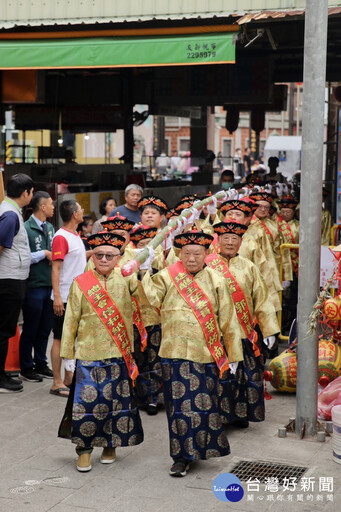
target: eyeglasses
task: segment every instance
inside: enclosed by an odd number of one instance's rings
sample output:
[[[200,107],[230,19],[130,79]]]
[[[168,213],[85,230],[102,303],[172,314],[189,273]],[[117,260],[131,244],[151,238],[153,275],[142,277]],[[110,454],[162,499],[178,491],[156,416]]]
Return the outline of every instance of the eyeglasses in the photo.
[[[270,206],[264,206],[260,205],[259,207],[258,205],[258,209],[265,210],[270,210]]]
[[[95,255],[96,259],[101,260],[105,257],[106,260],[108,261],[112,261],[114,257],[120,256],[118,254],[114,255],[112,254],[98,253],[94,253],[94,257]]]

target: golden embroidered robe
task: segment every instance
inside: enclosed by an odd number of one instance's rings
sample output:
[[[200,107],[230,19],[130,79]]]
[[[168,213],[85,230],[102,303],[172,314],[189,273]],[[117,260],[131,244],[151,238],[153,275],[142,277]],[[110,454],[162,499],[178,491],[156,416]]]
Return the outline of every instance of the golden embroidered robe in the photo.
[[[293,269],[292,262],[290,254],[291,250],[289,248],[285,248],[283,251],[282,266],[283,264],[283,281],[293,281]],[[281,244],[295,243],[299,244],[299,222],[297,219],[293,219],[288,222],[295,241],[292,240],[291,236],[285,236],[279,229]]]
[[[116,357],[122,357],[121,353],[106,328],[81,290],[77,282],[78,281],[74,281],[71,287],[68,299],[63,327],[61,346],[61,357],[70,359],[74,358],[84,360],[98,360]],[[95,276],[109,293],[118,308],[125,323],[133,351],[133,315],[131,295],[137,291],[137,279],[135,274],[129,278],[123,278],[120,268],[114,268],[107,278],[95,270],[94,271]],[[75,341],[77,337],[77,344],[75,348]]]
[[[150,304],[161,310],[162,339],[159,354],[160,358],[183,359],[201,363],[210,363],[214,362],[206,343],[203,331],[191,308],[181,296],[174,284],[167,269],[164,269],[151,277],[148,272],[143,278],[142,285],[146,296]],[[227,349],[228,357],[231,362],[243,360],[243,355],[239,324],[234,308],[232,299],[224,279],[210,267],[205,267],[195,275],[195,279],[200,288],[204,291],[210,302]]]
[[[260,239],[262,235],[257,228],[248,228],[247,232],[243,235],[242,242],[239,251],[239,255],[247,259],[248,259],[256,265],[268,289],[270,299],[275,308],[276,312],[281,310],[281,306],[278,294],[278,291],[282,289],[277,270],[273,257],[270,252],[269,244],[265,239],[263,246],[267,247],[267,257],[261,248]]]
[[[259,271],[254,263],[238,254],[234,257],[227,259],[220,255],[219,256],[227,267],[240,286],[243,292],[249,308],[252,319],[256,318],[258,322],[264,338],[277,333],[280,331],[278,323],[275,309],[270,299],[267,287]],[[241,326],[241,335],[244,339],[247,336]],[[219,269],[214,270],[218,272]]]

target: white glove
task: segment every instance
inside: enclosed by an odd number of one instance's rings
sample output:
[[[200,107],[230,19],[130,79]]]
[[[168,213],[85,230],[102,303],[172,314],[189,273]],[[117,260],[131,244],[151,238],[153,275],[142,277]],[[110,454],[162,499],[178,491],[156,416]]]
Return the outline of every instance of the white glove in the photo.
[[[216,214],[217,202],[217,198],[213,196],[212,199],[212,203],[206,204],[207,212],[209,215],[214,215]]]
[[[63,358],[63,366],[66,371],[73,372],[75,371],[75,361],[76,360],[72,359]]]
[[[272,185],[269,183],[265,185],[264,190],[266,192],[270,194],[272,193]]]
[[[229,368],[232,375],[236,374],[237,368],[239,363],[237,362],[229,362]]]
[[[239,191],[235,189],[230,189],[229,192],[230,192],[229,199],[233,200],[238,199]]]
[[[238,199],[243,199],[243,198],[248,196],[250,192],[250,189],[246,187],[242,187],[244,188],[238,190]]]
[[[172,230],[167,236],[167,238],[169,237],[173,237],[171,238],[174,239],[176,235],[182,233],[183,227],[183,223],[181,220],[177,220],[177,227]],[[172,219],[168,222],[168,226],[171,221],[172,223],[174,219]]]
[[[193,204],[193,206],[197,207],[198,203],[202,202],[200,201],[202,200],[195,200]],[[200,215],[200,214],[202,211],[204,207],[202,206],[198,209],[199,213],[199,217]]]
[[[291,285],[290,281],[282,281],[282,286],[284,290],[287,290],[290,286]]]
[[[149,252],[149,256],[147,258],[143,263],[141,263],[139,268],[143,270],[151,270],[151,265],[155,257],[155,253],[154,249],[150,246],[148,246],[143,249],[139,249],[137,250],[137,254],[138,254],[147,248]]]
[[[276,340],[276,336],[272,335],[272,336],[267,337],[263,339],[264,342],[266,346],[270,349],[272,348]]]
[[[184,219],[184,227],[194,224],[195,220],[196,220],[199,218],[200,214],[199,210],[196,209],[192,207],[193,208],[185,209],[182,211],[182,215],[189,212],[190,210],[191,214],[189,217],[185,218]]]

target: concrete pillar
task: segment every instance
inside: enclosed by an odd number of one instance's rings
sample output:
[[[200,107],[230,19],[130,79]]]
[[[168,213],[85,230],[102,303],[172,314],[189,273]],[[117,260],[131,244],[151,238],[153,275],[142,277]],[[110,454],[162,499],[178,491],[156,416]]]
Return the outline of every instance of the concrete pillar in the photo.
[[[321,223],[324,114],[327,36],[328,0],[307,0],[306,4],[305,23],[304,60],[302,135],[302,162],[301,185],[300,224],[299,282],[298,297],[298,340],[297,355],[296,432],[299,436],[303,428],[307,436],[316,435],[317,407],[318,345],[317,335],[308,333],[308,320],[319,291],[320,263]]]

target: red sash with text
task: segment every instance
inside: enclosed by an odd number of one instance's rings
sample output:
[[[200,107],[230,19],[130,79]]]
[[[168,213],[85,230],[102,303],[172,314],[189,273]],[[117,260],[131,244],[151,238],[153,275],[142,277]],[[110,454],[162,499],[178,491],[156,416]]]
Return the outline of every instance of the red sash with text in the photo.
[[[232,297],[239,322],[243,329],[247,339],[249,339],[252,344],[254,352],[256,357],[260,355],[260,351],[256,343],[258,336],[256,332],[253,328],[253,320],[243,291],[239,284],[221,257],[211,254],[206,259],[207,265],[223,274],[227,281],[230,292]]]
[[[168,271],[175,286],[180,295],[191,308],[203,331],[207,346],[220,371],[220,377],[229,368],[228,359],[225,350],[220,341],[220,335],[215,316],[210,301],[206,295],[193,278],[186,270],[181,260],[168,267]]]
[[[283,219],[281,215],[278,215],[277,220],[279,230],[282,234],[285,241],[285,243],[293,244],[297,243],[294,235],[292,231],[289,223]],[[294,271],[296,276],[298,276],[299,258],[299,253],[298,249],[290,249],[290,253],[292,265]]]
[[[257,224],[255,223],[260,224],[263,229],[268,236],[270,236],[273,245],[274,241],[274,239],[272,234],[270,230],[266,224],[255,216],[254,215],[252,221],[257,221],[252,223]]]
[[[108,331],[123,357],[127,367],[130,378],[134,382],[138,375],[138,368],[132,356],[131,344],[125,323],[120,312],[112,298],[95,276],[92,270],[82,274],[75,279],[84,295],[89,302],[100,319]]]
[[[140,335],[141,343],[141,353],[142,351],[143,353],[147,346],[147,334],[142,318],[141,312],[138,301],[135,297],[132,297],[133,315],[133,322],[136,327],[137,328]]]

